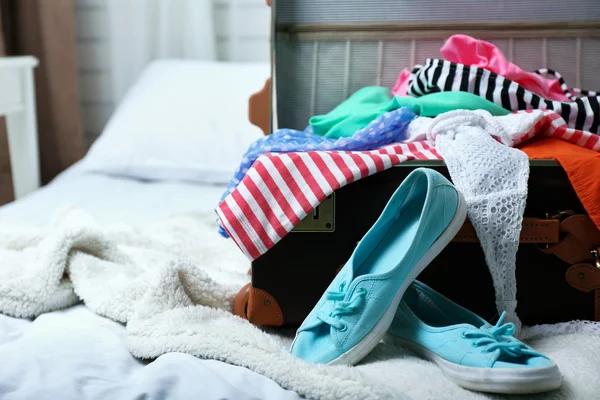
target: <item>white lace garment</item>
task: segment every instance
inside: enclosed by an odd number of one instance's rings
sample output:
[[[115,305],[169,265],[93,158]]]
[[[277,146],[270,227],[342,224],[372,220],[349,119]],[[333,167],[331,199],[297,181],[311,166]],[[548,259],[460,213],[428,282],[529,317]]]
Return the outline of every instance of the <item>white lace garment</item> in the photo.
[[[507,320],[515,323],[517,336],[524,340],[554,335],[577,333],[600,334],[600,323],[593,321],[578,321],[522,327],[516,313],[517,302],[516,255],[527,196],[527,187],[529,175],[529,163],[526,154],[512,147],[524,141],[539,119],[541,111],[494,117],[485,110],[472,111],[457,110],[442,114],[435,118],[418,117],[408,126],[408,141],[422,140],[426,139],[435,144],[437,152],[443,157],[454,183],[464,196],[467,204],[468,215],[474,227],[483,249],[493,282],[498,312],[507,311]]]
[[[507,319],[515,323],[518,333],[521,325],[516,313],[516,254],[519,244],[519,238],[527,195],[527,186],[529,174],[528,156],[519,150],[510,147],[513,141],[504,126],[487,112],[459,110],[443,114],[432,120],[428,130],[428,139],[435,143],[436,149],[444,159],[454,183],[465,197],[469,218],[473,225],[482,246],[494,285],[498,312],[507,311]]]

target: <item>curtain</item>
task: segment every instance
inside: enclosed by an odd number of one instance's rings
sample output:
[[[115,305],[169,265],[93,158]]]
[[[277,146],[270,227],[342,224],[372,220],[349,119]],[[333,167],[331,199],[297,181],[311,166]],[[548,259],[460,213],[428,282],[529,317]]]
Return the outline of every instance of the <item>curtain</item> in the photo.
[[[0,120],[0,205],[2,205],[12,201],[14,197],[8,147],[8,143],[4,119],[3,116]],[[5,55],[6,51],[4,43],[2,39],[2,31],[0,28],[0,57]]]
[[[108,19],[110,38],[112,89],[114,104],[118,103],[146,65],[152,60],[162,58],[187,58],[211,60],[216,58],[216,40],[213,19],[213,0],[108,0]]]
[[[74,21],[74,7],[73,0],[0,0],[0,12],[2,28],[0,40],[5,55],[32,55],[39,59],[39,65],[35,70],[35,78],[41,177],[42,183],[46,183],[63,170],[85,155],[85,148],[79,106],[79,96],[77,84],[77,70]],[[0,174],[4,174],[8,157],[4,131],[0,135]],[[5,185],[8,178],[0,176],[0,184]],[[4,193],[0,198],[0,203],[8,200]],[[1,187],[0,192],[5,193],[6,187]]]

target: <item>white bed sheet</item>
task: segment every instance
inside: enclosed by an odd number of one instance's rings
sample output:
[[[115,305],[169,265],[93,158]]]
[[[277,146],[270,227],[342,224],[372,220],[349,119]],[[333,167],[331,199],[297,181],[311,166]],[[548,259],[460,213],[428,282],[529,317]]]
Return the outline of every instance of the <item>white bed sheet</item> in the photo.
[[[101,222],[112,223],[122,222],[139,225],[151,218],[164,218],[175,213],[194,211],[209,211],[214,209],[226,186],[193,184],[173,181],[149,182],[120,177],[114,177],[86,171],[81,162],[68,169],[46,186],[17,201],[0,208],[0,222],[22,221],[34,224],[46,224],[57,207],[67,204],[80,206],[89,212]]]
[[[273,381],[247,369],[211,360],[202,360],[186,354],[174,353],[164,355],[150,363],[142,362],[132,357],[127,350],[125,328],[120,324],[94,314],[82,305],[65,310],[45,314],[32,321],[18,319],[0,315],[0,399],[43,399],[272,399],[291,400],[300,398],[297,394],[283,389]],[[123,222],[140,225],[150,217],[162,218],[179,212],[212,210],[225,188],[217,186],[203,186],[172,182],[151,183],[87,173],[79,166],[74,166],[45,187],[18,201],[0,208],[0,223],[23,221],[32,224],[45,224],[54,210],[66,203],[79,205],[101,221],[108,223]]]

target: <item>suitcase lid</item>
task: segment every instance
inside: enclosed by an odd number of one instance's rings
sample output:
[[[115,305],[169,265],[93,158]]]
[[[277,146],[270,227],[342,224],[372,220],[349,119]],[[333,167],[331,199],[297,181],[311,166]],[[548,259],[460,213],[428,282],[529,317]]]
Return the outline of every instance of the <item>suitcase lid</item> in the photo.
[[[327,113],[359,88],[372,85],[392,86],[403,68],[411,69],[429,58],[440,58],[439,49],[449,36],[456,33],[465,33],[494,43],[508,58],[526,70],[548,67],[560,72],[570,86],[588,89],[600,89],[600,74],[596,74],[596,67],[600,62],[600,8],[597,0],[572,0],[568,2],[552,2],[552,6],[541,7],[539,0],[506,0],[488,3],[482,8],[480,0],[370,0],[279,0],[272,3],[272,61],[273,65],[272,128],[282,127],[304,129],[310,116]]]

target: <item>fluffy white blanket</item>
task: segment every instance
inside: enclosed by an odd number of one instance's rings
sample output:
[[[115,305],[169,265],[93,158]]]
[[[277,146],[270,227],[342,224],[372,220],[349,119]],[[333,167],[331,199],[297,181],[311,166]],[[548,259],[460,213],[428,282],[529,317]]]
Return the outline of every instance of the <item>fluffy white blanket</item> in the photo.
[[[284,387],[313,399],[383,399],[387,398],[442,399],[483,399],[485,395],[463,390],[446,379],[435,366],[392,344],[381,344],[357,367],[311,365],[293,357],[287,351],[293,332],[264,331],[231,314],[232,301],[239,288],[248,282],[248,263],[232,242],[218,238],[213,214],[181,215],[140,230],[124,225],[103,227],[81,210],[66,208],[57,212],[47,227],[0,226],[0,312],[12,316],[32,318],[49,311],[71,306],[82,301],[95,313],[126,324],[130,351],[135,357],[151,359],[168,352],[182,352],[200,357],[220,360],[249,368],[274,380]],[[561,390],[541,397],[551,399],[590,399],[600,393],[600,382],[595,378],[600,368],[600,336],[588,334],[568,334],[532,341],[532,346],[556,360],[564,374],[565,382]]]

